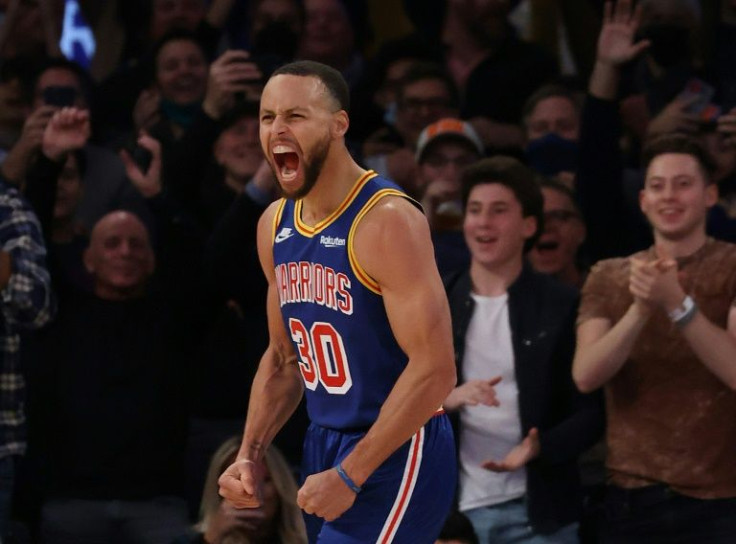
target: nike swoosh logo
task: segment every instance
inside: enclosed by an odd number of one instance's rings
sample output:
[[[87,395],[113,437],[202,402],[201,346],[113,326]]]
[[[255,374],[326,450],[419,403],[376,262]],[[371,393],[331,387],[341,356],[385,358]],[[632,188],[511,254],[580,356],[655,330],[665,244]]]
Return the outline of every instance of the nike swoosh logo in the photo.
[[[291,229],[287,228],[284,228],[276,235],[275,239],[275,243],[280,243],[293,236],[294,234]]]

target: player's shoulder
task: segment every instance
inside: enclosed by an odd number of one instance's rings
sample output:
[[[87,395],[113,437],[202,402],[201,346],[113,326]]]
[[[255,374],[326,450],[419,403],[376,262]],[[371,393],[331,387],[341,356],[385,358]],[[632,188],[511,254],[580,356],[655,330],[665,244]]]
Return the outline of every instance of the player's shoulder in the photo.
[[[412,233],[404,229],[416,229],[426,225],[426,219],[420,209],[406,195],[394,194],[388,194],[377,200],[365,212],[360,221],[362,228],[369,227],[382,227],[389,230],[394,237]]]
[[[373,217],[386,216],[389,220],[392,217],[400,218],[405,216],[412,217],[417,217],[422,216],[421,207],[417,201],[412,198],[400,187],[392,181],[377,175],[375,175],[368,180],[366,184],[370,197],[364,208],[367,213],[372,212]]]

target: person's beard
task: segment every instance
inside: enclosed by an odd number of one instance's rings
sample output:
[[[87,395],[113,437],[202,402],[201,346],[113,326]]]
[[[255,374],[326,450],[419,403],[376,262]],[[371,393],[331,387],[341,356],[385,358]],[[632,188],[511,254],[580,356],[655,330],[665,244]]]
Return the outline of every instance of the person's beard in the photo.
[[[304,198],[311,190],[314,186],[320,174],[323,165],[329,152],[330,142],[329,136],[326,137],[315,144],[310,154],[309,161],[304,157],[304,182],[302,186],[292,193],[288,193],[284,192],[284,197],[296,200]]]

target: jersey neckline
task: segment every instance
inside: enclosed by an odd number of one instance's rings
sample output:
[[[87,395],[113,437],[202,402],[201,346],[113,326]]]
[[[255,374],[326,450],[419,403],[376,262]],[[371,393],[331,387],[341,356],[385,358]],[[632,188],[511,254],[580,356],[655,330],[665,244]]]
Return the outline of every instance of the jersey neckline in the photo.
[[[294,208],[294,224],[298,232],[304,236],[311,237],[318,233],[337,220],[344,211],[350,206],[367,182],[378,175],[374,170],[369,170],[360,176],[342,202],[330,215],[313,226],[308,225],[301,220],[301,214],[303,203],[302,199],[296,200]]]

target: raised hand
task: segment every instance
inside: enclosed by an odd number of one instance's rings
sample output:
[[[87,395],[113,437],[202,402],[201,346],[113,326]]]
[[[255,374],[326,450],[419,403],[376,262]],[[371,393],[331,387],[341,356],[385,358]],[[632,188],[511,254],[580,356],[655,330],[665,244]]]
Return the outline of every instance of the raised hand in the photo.
[[[695,101],[697,97],[686,98],[676,97],[660,111],[660,113],[650,121],[647,130],[648,137],[653,137],[664,134],[668,134],[676,132],[691,134],[695,133],[701,126],[701,119],[697,114],[687,113],[687,107]]]
[[[42,140],[42,151],[48,158],[57,161],[71,151],[80,149],[86,145],[91,133],[89,114],[88,110],[83,110],[73,107],[66,107],[55,112],[43,131]]]
[[[728,112],[720,116],[717,121],[717,131],[723,135],[725,144],[732,147],[736,147],[736,106]]]
[[[134,160],[128,152],[124,149],[120,151],[120,156],[125,168],[127,176],[136,188],[146,199],[157,195],[162,191],[161,176],[161,145],[157,140],[143,132],[136,142],[142,147],[151,153],[151,160],[150,165],[144,173],[141,168]]]
[[[31,149],[36,149],[42,144],[44,132],[48,124],[58,109],[57,107],[44,105],[36,109],[29,115],[24,124],[20,138],[16,145]]]
[[[228,50],[212,63],[210,67],[206,95],[202,106],[205,112],[214,119],[218,119],[235,105],[235,93],[245,93],[249,98],[258,99],[254,85],[262,80],[262,74],[256,63],[251,61],[247,52],[240,50]]]
[[[538,456],[540,451],[540,446],[537,428],[532,428],[524,439],[508,453],[504,459],[500,461],[490,460],[483,463],[482,467],[495,472],[511,472],[519,469]]]
[[[475,406],[480,404],[488,406],[499,406],[500,404],[496,396],[495,387],[501,380],[501,376],[497,376],[489,380],[470,380],[453,389],[443,403],[444,408],[449,411],[453,411],[465,406]]]
[[[136,101],[133,111],[133,119],[135,127],[139,130],[147,128],[157,123],[160,119],[160,104],[161,98],[160,91],[154,88],[143,90]]]
[[[256,508],[261,506],[263,502],[262,493],[262,476],[255,462],[247,459],[240,459],[231,464],[220,477],[218,480],[219,488],[219,494],[237,508]]]
[[[634,43],[634,37],[640,22],[641,14],[641,4],[637,5],[635,9],[631,8],[632,4],[631,0],[620,0],[615,3],[609,1],[605,3],[603,21],[597,45],[597,61],[616,66],[621,66],[637,56],[651,44],[647,39]]]

